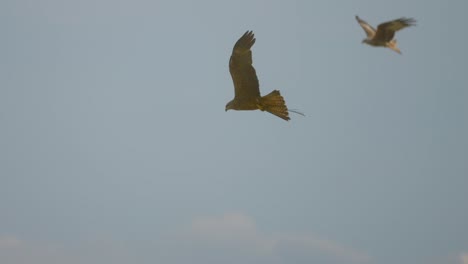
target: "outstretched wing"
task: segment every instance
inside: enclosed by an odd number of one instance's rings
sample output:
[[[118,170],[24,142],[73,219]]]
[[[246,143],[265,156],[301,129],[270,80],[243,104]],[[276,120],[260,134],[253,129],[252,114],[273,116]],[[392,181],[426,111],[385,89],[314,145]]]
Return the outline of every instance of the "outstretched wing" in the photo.
[[[247,31],[235,44],[230,58],[229,67],[230,73],[233,80],[234,85],[235,89],[235,98],[249,98],[256,97],[260,96],[259,86],[259,82],[254,68],[252,65],[252,53],[250,49],[254,45],[255,41],[254,35],[252,31]]]
[[[373,38],[375,34],[376,30],[370,25],[365,21],[361,19],[356,15],[355,17],[357,21],[366,33],[368,38]]]
[[[415,25],[416,21],[412,18],[403,18],[405,17],[394,20],[386,22],[381,24],[377,27],[377,31],[374,38],[377,41],[387,42],[392,40],[394,36],[396,31],[403,29],[403,28]]]

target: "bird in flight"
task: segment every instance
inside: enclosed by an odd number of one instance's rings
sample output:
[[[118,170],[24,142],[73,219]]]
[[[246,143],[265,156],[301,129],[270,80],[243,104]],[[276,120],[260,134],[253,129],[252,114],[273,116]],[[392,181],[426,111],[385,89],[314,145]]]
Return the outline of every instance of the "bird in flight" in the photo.
[[[257,110],[266,111],[287,121],[290,120],[289,111],[303,115],[303,114],[292,110],[288,110],[284,99],[278,90],[275,90],[264,96],[260,96],[259,83],[255,70],[252,64],[252,55],[251,48],[254,44],[256,40],[252,31],[248,31],[235,43],[229,63],[229,69],[233,81],[235,93],[234,99],[227,103],[225,110]]]
[[[407,27],[415,25],[416,21],[412,18],[404,18],[404,17],[383,23],[378,26],[376,31],[373,27],[363,20],[356,16],[357,21],[366,33],[367,37],[361,42],[368,44],[372,46],[382,47],[386,47],[400,54],[402,54],[400,50],[397,46],[397,42],[394,38],[395,32]]]

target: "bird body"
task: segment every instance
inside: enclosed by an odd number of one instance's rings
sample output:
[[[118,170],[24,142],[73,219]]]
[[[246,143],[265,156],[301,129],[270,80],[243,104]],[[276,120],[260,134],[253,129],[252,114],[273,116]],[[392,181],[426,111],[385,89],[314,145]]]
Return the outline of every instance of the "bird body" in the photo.
[[[278,90],[275,90],[265,96],[261,96],[259,88],[259,82],[254,68],[252,65],[252,55],[251,48],[255,42],[253,31],[248,31],[235,43],[229,63],[229,68],[235,90],[235,97],[226,106],[226,111],[231,109],[236,110],[257,110],[266,111],[287,121],[290,120],[288,109],[283,98]]]
[[[287,107],[286,107],[284,98],[283,98],[278,90],[275,90],[268,94],[269,95],[254,97],[256,98],[238,98],[236,97],[226,105],[226,111],[230,109],[237,110],[257,110],[266,111],[279,117],[285,120],[290,120]]]
[[[379,47],[386,47],[400,54],[402,54],[400,50],[397,46],[397,42],[394,38],[395,32],[407,27],[415,25],[416,21],[411,18],[401,18],[386,22],[381,24],[375,29],[365,21],[356,16],[355,18],[365,32],[367,36],[362,42],[372,46]]]

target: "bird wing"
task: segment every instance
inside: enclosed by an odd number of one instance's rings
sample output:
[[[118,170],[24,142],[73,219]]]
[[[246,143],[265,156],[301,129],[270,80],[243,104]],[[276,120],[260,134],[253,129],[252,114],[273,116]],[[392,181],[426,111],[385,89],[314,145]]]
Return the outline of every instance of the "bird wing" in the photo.
[[[395,34],[395,32],[407,27],[415,25],[416,21],[414,19],[410,18],[400,18],[395,20],[386,22],[381,24],[377,27],[377,31],[375,35],[374,39],[378,41],[383,41],[387,42],[392,40]]]
[[[252,53],[250,49],[254,45],[255,41],[254,35],[252,31],[247,31],[235,44],[230,58],[229,67],[230,73],[233,80],[235,91],[235,98],[245,98],[260,97],[259,82],[254,68],[252,65]]]
[[[373,38],[375,34],[376,30],[370,25],[365,21],[361,19],[356,15],[355,17],[358,22],[363,29],[366,33],[368,38]]]

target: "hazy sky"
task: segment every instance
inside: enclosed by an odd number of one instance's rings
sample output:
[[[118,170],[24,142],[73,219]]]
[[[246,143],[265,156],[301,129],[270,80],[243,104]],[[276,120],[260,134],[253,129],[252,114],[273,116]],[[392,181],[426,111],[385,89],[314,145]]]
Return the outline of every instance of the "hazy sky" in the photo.
[[[468,264],[468,69],[466,0],[259,1],[253,0],[224,1],[74,0],[2,0],[0,9],[0,264],[121,264],[125,263],[162,264],[288,264],[301,263],[349,264]],[[225,111],[225,104],[233,98],[234,90],[227,66],[233,45],[246,30],[253,30],[257,39],[252,52],[263,95],[279,88],[289,108],[303,111],[307,117],[292,114],[290,123],[261,111]],[[365,35],[353,16],[358,15],[372,25],[404,16],[416,18],[418,25],[397,33],[402,54],[360,43]]]

